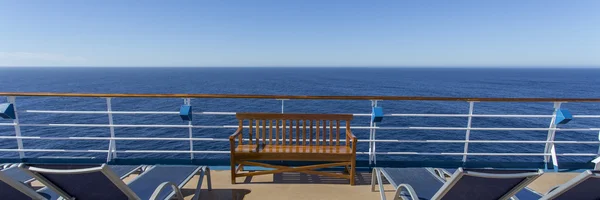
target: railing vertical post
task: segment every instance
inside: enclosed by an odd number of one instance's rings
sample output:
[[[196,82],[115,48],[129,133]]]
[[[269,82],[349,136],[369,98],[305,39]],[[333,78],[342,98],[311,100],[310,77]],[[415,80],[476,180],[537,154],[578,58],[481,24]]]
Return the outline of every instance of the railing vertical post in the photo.
[[[188,123],[189,139],[190,151],[190,159],[194,159],[193,146],[193,130],[192,120],[189,120]],[[187,105],[191,106],[191,99],[189,98],[185,98],[184,100],[184,104]]]
[[[370,126],[369,133],[369,147],[368,151],[369,157],[369,165],[371,165],[373,161],[373,139],[374,141],[373,132],[373,121],[369,119],[370,121],[370,123],[369,128]],[[371,107],[373,107],[375,103],[374,100],[371,100]]]
[[[16,97],[14,96],[10,96],[6,98],[8,102],[13,104],[15,119],[13,119],[14,128],[16,137],[21,137],[21,132],[19,119],[17,110],[16,101]],[[17,144],[19,156],[21,159],[25,156],[23,150],[22,152],[23,147],[23,143],[21,138],[17,138]]]
[[[369,164],[374,163],[372,164],[376,164],[376,142],[374,141],[376,138],[376,130],[373,128],[376,127],[376,123],[371,120],[370,123],[370,132],[369,136],[370,140],[369,145]],[[376,100],[371,100],[371,106],[372,108],[377,106],[378,101]]]
[[[469,141],[472,121],[473,112],[474,108],[474,103],[473,101],[469,101],[469,110],[467,126],[465,137],[464,150],[464,154],[462,159],[463,163],[467,161],[467,157]]]
[[[594,170],[600,170],[600,145],[599,143],[599,147],[598,151],[597,156],[594,160],[591,161],[595,164]],[[598,141],[600,141],[600,130],[598,133]]]
[[[555,123],[557,111],[561,106],[561,102],[554,102],[554,109],[549,127],[544,153],[545,154],[552,154],[549,156],[550,155],[545,155],[544,157],[545,169],[548,170],[548,166],[547,165],[551,158],[554,166],[554,170],[557,171],[558,169],[558,164],[556,158],[555,146],[553,142],[555,137],[555,131],[556,125]]]
[[[285,99],[281,99],[281,113],[284,113],[284,103]]]
[[[112,98],[108,97],[106,99],[107,109],[109,124],[110,136],[111,138],[109,144],[109,148],[107,158],[107,162],[110,162],[112,159],[117,157],[116,150],[116,143],[114,139],[115,137],[115,133],[113,124],[112,107],[112,101],[111,103]]]

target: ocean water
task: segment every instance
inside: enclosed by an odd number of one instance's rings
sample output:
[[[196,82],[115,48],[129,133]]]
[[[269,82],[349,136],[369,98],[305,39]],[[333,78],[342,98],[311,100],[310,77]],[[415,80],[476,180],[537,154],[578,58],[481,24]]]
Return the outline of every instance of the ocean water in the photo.
[[[462,68],[214,68],[0,68],[0,92],[69,92],[92,93],[166,93],[328,95],[437,96],[462,97],[548,97],[583,98],[600,97],[600,69],[484,69]],[[18,97],[17,102],[21,123],[36,124],[61,123],[108,124],[107,115],[90,114],[86,115],[28,113],[24,110],[106,110],[106,100],[101,98],[44,98]],[[280,112],[280,101],[249,99],[192,99],[194,111],[245,112]],[[370,113],[370,101],[308,100],[290,100],[285,102],[285,112],[320,113]],[[468,114],[468,102],[418,101],[380,101],[385,113],[425,113]],[[552,114],[552,103],[499,103],[481,102],[475,104],[475,114]],[[114,111],[177,111],[183,99],[115,98],[112,103]],[[377,139],[403,139],[407,140],[440,139],[465,139],[465,131],[419,130],[377,130]],[[22,136],[64,137],[69,136],[109,136],[109,128],[63,127],[22,127]],[[467,118],[385,117],[380,127],[432,126],[441,127],[466,127]],[[463,152],[463,144],[377,143],[377,152]],[[550,118],[473,118],[472,127],[513,127],[548,128]],[[546,140],[547,131],[471,131],[471,140]],[[24,140],[24,148],[107,149],[108,141],[82,141]],[[117,137],[188,137],[188,130],[184,128],[114,128]],[[190,144],[186,141],[117,141],[117,150],[188,150]],[[469,152],[543,153],[544,144],[477,144],[469,145]],[[114,115],[115,124],[188,124],[175,115]],[[233,125],[237,123],[233,116],[196,115],[193,125]],[[598,141],[598,132],[595,131],[557,132],[556,140]],[[600,114],[600,103],[566,103],[562,105],[574,114]],[[556,149],[560,153],[596,153],[599,145],[587,144],[559,144]],[[377,160],[461,160],[463,156],[392,156],[380,155]],[[543,157],[515,157],[469,156],[468,161],[541,161]],[[195,137],[226,138],[234,129],[198,129],[193,132]],[[194,150],[229,150],[228,142],[198,141],[194,143]],[[600,119],[583,119],[579,118],[559,127],[568,128],[600,127]],[[118,157],[171,158],[188,158],[190,154],[149,154],[119,153]],[[43,153],[27,152],[27,157],[48,156],[80,156],[105,157],[105,153]],[[0,149],[16,148],[16,141],[12,139],[0,139]],[[354,117],[353,125],[363,126],[368,125],[369,117]],[[14,135],[14,129],[9,126],[0,126],[0,136]],[[195,158],[226,158],[227,154],[196,154]],[[588,161],[591,157],[560,157],[559,161]],[[360,139],[368,139],[368,130],[353,130]],[[357,151],[368,151],[368,143],[360,143]],[[17,157],[16,153],[2,152],[0,157]],[[6,98],[0,98],[0,102],[5,102]],[[368,159],[365,155],[358,159]]]

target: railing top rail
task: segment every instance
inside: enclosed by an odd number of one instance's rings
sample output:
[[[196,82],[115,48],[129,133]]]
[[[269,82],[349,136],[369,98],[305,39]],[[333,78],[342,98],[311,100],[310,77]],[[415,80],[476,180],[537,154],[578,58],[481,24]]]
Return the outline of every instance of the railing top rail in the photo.
[[[498,98],[476,97],[437,97],[415,96],[320,96],[298,95],[267,95],[245,94],[135,94],[131,93],[127,94],[123,93],[61,93],[39,92],[0,92],[0,96],[24,96],[47,97],[116,97],[139,98],[229,98],[252,99],[296,99],[319,100],[395,100],[418,101],[468,101],[491,102],[600,102],[600,98]]]

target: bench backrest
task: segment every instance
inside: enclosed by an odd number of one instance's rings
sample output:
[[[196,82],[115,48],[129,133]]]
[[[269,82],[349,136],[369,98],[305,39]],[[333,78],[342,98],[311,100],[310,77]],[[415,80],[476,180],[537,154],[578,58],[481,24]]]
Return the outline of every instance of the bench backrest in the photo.
[[[258,143],[273,145],[302,145],[306,146],[310,145],[321,146],[340,146],[340,129],[345,126],[346,130],[350,130],[350,122],[353,117],[351,114],[291,114],[269,113],[237,113],[236,116],[239,122],[239,129],[244,132],[238,135],[238,144],[242,144],[242,140],[244,133],[248,133],[247,135],[250,140],[248,144],[260,144]],[[350,144],[344,130],[343,135],[346,141],[346,147]],[[244,126],[248,126],[248,130],[244,130]]]

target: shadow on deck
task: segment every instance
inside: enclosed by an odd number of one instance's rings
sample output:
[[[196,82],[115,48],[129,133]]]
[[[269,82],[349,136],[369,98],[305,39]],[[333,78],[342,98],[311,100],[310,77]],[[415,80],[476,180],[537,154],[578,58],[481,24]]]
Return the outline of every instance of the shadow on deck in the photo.
[[[306,174],[302,173],[286,172],[272,175],[272,180],[255,179],[260,176],[250,177],[246,177],[241,184],[344,184],[349,185],[349,180],[341,178],[323,176]],[[362,173],[358,172],[356,178],[356,185],[371,185],[371,173]]]
[[[371,177],[371,173],[363,172],[357,173],[356,182],[356,186],[350,186],[347,179],[329,177],[292,172],[270,175],[265,175],[250,177],[241,177],[237,179],[237,184],[230,184],[229,171],[212,171],[213,191],[206,190],[206,180],[203,184],[203,188],[200,194],[200,199],[217,200],[232,199],[239,200],[243,199],[246,200],[259,199],[263,200],[288,199],[342,199],[346,200],[363,199],[378,199],[379,192],[370,192]],[[182,192],[187,199],[191,199],[194,196],[195,180],[191,180]]]
[[[255,176],[250,178],[242,177],[237,179],[238,184],[230,184],[230,171],[212,171],[213,191],[207,191],[206,179],[202,186],[199,200],[223,200],[227,199],[242,200],[267,200],[302,199],[355,200],[380,199],[379,192],[371,192],[371,173],[367,172],[361,172],[357,173],[356,182],[356,186],[350,186],[348,180],[339,178],[333,178],[316,175],[309,175],[301,173],[289,172],[279,174]],[[546,173],[528,186],[541,193],[545,193],[553,186],[564,183],[579,173]],[[184,187],[183,193],[186,199],[192,199],[194,195],[194,190],[196,186],[197,176]],[[388,199],[392,199],[394,188],[384,180],[384,188]]]

